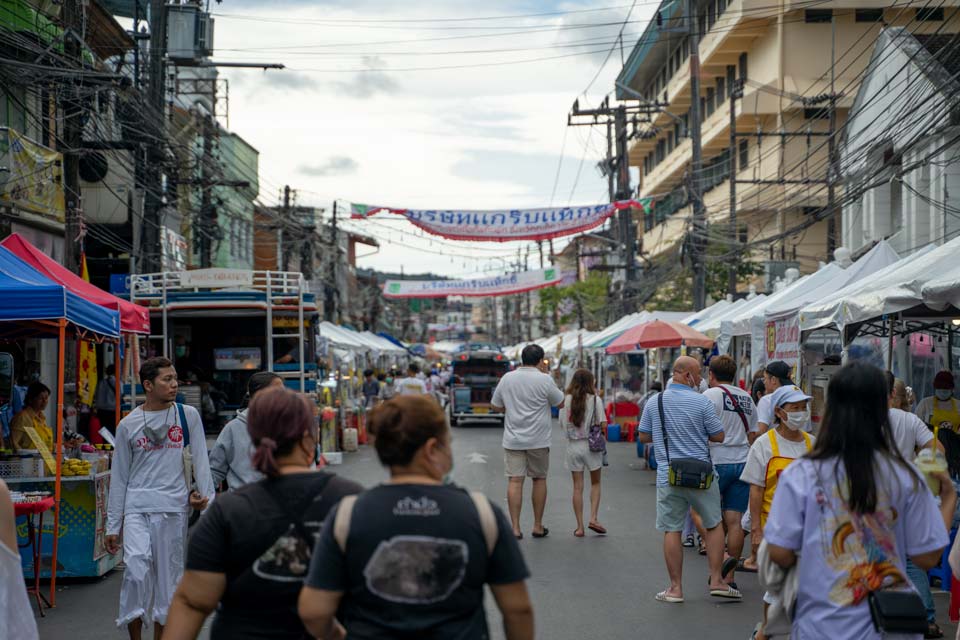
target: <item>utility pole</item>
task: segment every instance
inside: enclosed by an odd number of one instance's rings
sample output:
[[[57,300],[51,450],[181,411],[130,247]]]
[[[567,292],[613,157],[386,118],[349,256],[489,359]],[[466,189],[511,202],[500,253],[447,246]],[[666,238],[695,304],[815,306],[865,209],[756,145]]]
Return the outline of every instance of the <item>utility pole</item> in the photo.
[[[735,295],[737,291],[737,274],[740,257],[739,248],[739,236],[737,224],[737,199],[736,190],[738,167],[737,149],[736,110],[737,99],[742,98],[743,83],[742,79],[736,79],[730,88],[729,105],[730,112],[729,135],[730,198],[729,202],[730,210],[730,236],[732,256],[728,274],[728,294]]]
[[[581,262],[582,244],[582,235],[578,235],[575,240],[576,244],[576,256],[577,278],[577,282],[580,283],[582,279],[582,266]],[[583,329],[584,321],[583,307],[581,297],[578,293],[575,300],[576,309],[578,320],[578,329]]]
[[[539,291],[537,295],[538,299],[539,323],[539,328],[541,335],[547,335],[548,331],[545,307],[544,307]],[[543,246],[543,241],[538,239],[537,244],[539,255],[539,263],[541,271],[545,268],[545,264]]]
[[[162,177],[164,158],[163,136],[159,136],[147,145],[147,160],[145,164],[145,184],[141,186],[145,192],[144,223],[142,229],[141,272],[152,272],[161,270],[161,219],[160,212],[163,205],[162,191],[163,187]],[[149,24],[150,28],[150,52],[148,68],[148,103],[154,114],[165,114],[166,74],[166,0],[150,0]],[[165,131],[166,117],[161,117],[157,124],[160,131]]]
[[[291,198],[291,189],[289,185],[285,185],[283,191],[282,219],[281,226],[289,225]],[[282,264],[282,271],[289,271],[289,266],[290,254],[284,245],[286,243],[281,243],[279,249],[282,253],[281,266]]]
[[[836,192],[835,187],[837,172],[837,146],[835,142],[836,122],[836,108],[837,96],[835,92],[835,67],[836,27],[835,15],[831,14],[831,56],[829,110],[828,165],[827,174],[828,199],[827,240],[827,260],[831,259],[837,246],[837,229]]]
[[[208,115],[203,115],[201,124],[202,142],[202,155],[200,163],[200,175],[199,180],[201,191],[201,202],[198,228],[200,263],[202,268],[210,268],[212,264],[213,243],[217,227],[216,221],[217,215],[212,202],[212,190],[214,182],[211,170],[213,162],[213,147],[212,143],[213,131],[212,117]]]
[[[700,72],[699,53],[699,36],[696,18],[696,0],[687,0],[685,13],[688,17],[688,32],[690,55],[689,59],[691,91],[691,105],[689,113],[690,125],[690,135],[692,146],[692,159],[690,171],[690,196],[693,210],[692,239],[691,246],[693,274],[693,302],[695,311],[703,310],[706,303],[706,275],[705,271],[706,233],[706,217],[702,194],[702,172]]]
[[[330,253],[332,259],[329,265],[329,280],[326,289],[326,297],[327,303],[325,311],[325,315],[327,320],[335,323],[339,322],[340,313],[339,306],[338,272],[340,256],[337,223],[337,202],[334,201],[332,210],[331,229],[331,238],[332,250]],[[409,305],[409,302],[405,300],[404,303]],[[401,274],[403,274],[403,270],[401,266]]]
[[[60,108],[63,118],[63,139],[65,148],[63,153],[64,173],[64,184],[66,192],[64,259],[65,267],[75,273],[79,271],[80,252],[78,243],[81,232],[82,203],[79,180],[79,155],[82,144],[82,104],[79,99],[78,88],[75,82],[68,80],[61,93]],[[79,66],[82,62],[80,56],[81,50],[78,36],[82,22],[80,0],[64,0],[62,7],[62,16],[65,32],[64,45],[66,57]]]
[[[632,207],[622,209],[619,213],[620,221],[620,239],[622,247],[622,258],[625,269],[625,278],[622,289],[622,310],[624,314],[632,312],[635,308],[635,301],[632,293],[633,287],[636,282],[636,231],[633,222]],[[614,116],[614,124],[616,137],[617,169],[617,200],[629,200],[632,195],[630,180],[626,105],[621,104],[616,109]]]

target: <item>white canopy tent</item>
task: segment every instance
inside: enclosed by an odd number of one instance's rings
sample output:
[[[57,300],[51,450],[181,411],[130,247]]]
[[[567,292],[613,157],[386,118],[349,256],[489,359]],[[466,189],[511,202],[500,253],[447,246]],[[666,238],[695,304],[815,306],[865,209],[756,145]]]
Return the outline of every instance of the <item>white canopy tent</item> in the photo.
[[[739,313],[753,305],[759,305],[766,299],[765,295],[761,294],[751,299],[741,299],[736,301],[718,313],[701,322],[696,326],[697,330],[717,340],[720,333],[723,321],[730,317]],[[718,347],[722,353],[725,350],[718,344]]]
[[[721,313],[733,305],[734,303],[726,299],[722,299],[707,307],[700,311],[686,317],[681,321],[685,324],[699,328],[698,325],[707,321],[712,317]]]

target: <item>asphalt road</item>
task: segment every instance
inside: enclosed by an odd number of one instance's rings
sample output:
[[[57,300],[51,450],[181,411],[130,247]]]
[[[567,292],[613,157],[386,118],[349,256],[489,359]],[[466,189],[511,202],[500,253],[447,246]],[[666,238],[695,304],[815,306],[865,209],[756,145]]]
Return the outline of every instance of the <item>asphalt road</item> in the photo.
[[[675,605],[657,603],[653,596],[667,584],[660,536],[654,529],[655,495],[653,472],[637,469],[636,447],[630,443],[609,444],[610,467],[604,469],[601,520],[610,535],[575,538],[572,534],[575,525],[570,505],[571,479],[562,462],[564,443],[559,428],[555,428],[554,445],[545,524],[552,530],[546,539],[531,538],[532,517],[528,482],[523,517],[523,530],[529,534],[520,542],[532,575],[529,586],[535,608],[538,639],[571,640],[654,638],[709,638],[713,640],[745,640],[760,617],[762,592],[753,574],[739,574],[738,583],[745,596],[743,603],[719,602],[706,592],[707,561],[692,549],[685,551],[684,580],[685,604]],[[39,621],[40,635],[43,640],[82,640],[118,637],[114,625],[121,579],[117,570],[101,580],[66,584],[58,595],[58,606]],[[500,427],[472,425],[454,429],[455,466],[453,476],[458,484],[483,491],[506,511]],[[344,455],[344,464],[332,469],[369,487],[387,478],[370,447],[362,447],[360,452]],[[947,622],[948,593],[936,593],[939,622],[950,639],[957,628]],[[502,639],[500,618],[489,598],[487,608],[493,638]]]

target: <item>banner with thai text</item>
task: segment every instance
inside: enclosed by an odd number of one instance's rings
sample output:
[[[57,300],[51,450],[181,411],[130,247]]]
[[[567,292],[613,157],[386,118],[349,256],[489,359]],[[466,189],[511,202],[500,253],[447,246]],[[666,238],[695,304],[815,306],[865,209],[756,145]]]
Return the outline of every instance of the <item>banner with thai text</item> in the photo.
[[[766,324],[766,362],[782,361],[795,368],[800,358],[800,328],[798,315],[792,314],[785,317],[773,320],[768,320]]]
[[[473,297],[513,295],[560,284],[562,273],[554,267],[542,270],[513,273],[499,276],[467,280],[435,280],[427,281],[405,280],[387,280],[383,288],[385,298],[427,298],[457,296]]]
[[[617,211],[633,207],[645,210],[651,206],[650,199],[617,201],[613,203],[583,206],[512,210],[416,210],[351,203],[351,219],[363,219],[383,211],[404,216],[414,225],[432,234],[455,240],[503,242],[519,240],[542,240],[579,233],[597,227]]]

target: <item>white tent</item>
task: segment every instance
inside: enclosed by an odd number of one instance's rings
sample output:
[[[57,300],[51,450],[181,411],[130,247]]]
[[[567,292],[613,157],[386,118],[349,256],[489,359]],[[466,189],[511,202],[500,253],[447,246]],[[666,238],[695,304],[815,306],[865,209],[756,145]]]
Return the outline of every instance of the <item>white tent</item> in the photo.
[[[696,326],[697,330],[715,339],[720,329],[722,321],[742,311],[751,305],[759,304],[767,297],[761,294],[756,297],[751,299],[743,299],[737,300],[727,307],[703,320]]]
[[[751,350],[751,364],[754,371],[770,360],[781,360],[792,366],[796,365],[800,358],[800,331],[799,312],[807,303],[820,300],[853,283],[858,282],[898,261],[899,257],[888,243],[881,241],[852,265],[843,270],[835,262],[820,270],[829,272],[817,278],[811,278],[804,286],[792,288],[788,296],[777,298],[760,309],[750,318]],[[841,270],[832,276],[827,269],[834,265]],[[768,331],[774,331],[775,340],[768,342]],[[773,345],[773,352],[767,351]]]
[[[712,317],[721,313],[734,304],[726,299],[722,299],[707,307],[700,311],[686,317],[681,321],[689,326],[697,326],[708,320]]]
[[[369,331],[365,331],[360,333],[361,336],[367,340],[379,350],[382,354],[399,355],[407,353],[405,348],[401,347],[381,336],[375,334]]]
[[[804,331],[833,326],[842,332],[851,325],[877,319],[887,315],[949,310],[950,306],[960,301],[960,237],[943,245],[927,247],[875,273],[870,277],[843,288],[824,300],[805,306],[800,314],[800,329]]]

